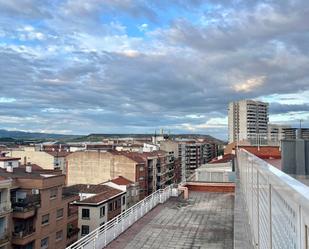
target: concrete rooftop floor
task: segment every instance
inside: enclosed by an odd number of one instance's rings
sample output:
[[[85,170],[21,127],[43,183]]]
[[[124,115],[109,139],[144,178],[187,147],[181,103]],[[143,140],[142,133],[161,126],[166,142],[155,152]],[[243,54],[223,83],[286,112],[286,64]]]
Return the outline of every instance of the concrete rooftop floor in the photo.
[[[187,249],[191,248],[196,249],[226,249],[233,248],[233,230],[234,208],[234,193],[229,193],[190,192],[189,196],[189,200],[185,201],[172,198],[164,204],[158,206],[142,218],[110,244],[106,247],[110,249],[138,249],[143,248],[151,249],[158,248],[181,249]]]

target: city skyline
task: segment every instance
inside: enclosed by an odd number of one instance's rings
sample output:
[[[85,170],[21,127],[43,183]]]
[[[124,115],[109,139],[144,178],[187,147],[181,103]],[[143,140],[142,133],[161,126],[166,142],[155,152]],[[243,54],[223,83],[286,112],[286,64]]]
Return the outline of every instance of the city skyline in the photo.
[[[162,127],[174,133],[194,133],[209,134],[219,138],[227,138],[227,108],[229,102],[244,99],[254,99],[269,102],[270,122],[288,124],[297,127],[301,118],[303,126],[309,126],[309,74],[307,67],[309,61],[308,40],[309,3],[305,1],[184,1],[180,0],[170,1],[89,1],[0,1],[0,125],[2,129],[71,134],[110,133],[152,133]]]

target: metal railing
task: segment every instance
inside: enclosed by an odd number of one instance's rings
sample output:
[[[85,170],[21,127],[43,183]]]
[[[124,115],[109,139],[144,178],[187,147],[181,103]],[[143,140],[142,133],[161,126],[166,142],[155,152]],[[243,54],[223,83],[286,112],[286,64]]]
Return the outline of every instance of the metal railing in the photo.
[[[13,198],[12,203],[13,210],[17,212],[27,212],[34,209],[35,208],[40,206],[40,200],[41,202],[40,194],[35,194],[37,195],[28,195],[24,198],[20,199]]]
[[[256,248],[263,249],[292,249],[309,248],[309,187],[296,180],[283,172],[272,166],[263,160],[243,149],[239,149],[237,154],[240,183],[240,188],[246,204],[251,230],[253,244]]]
[[[115,239],[138,220],[155,207],[159,204],[167,201],[172,194],[172,187],[171,185],[163,189],[158,190],[147,197],[130,208],[111,220],[105,224],[99,227],[87,235],[71,245],[66,248],[68,249],[77,249],[81,248],[86,249],[102,249]]]

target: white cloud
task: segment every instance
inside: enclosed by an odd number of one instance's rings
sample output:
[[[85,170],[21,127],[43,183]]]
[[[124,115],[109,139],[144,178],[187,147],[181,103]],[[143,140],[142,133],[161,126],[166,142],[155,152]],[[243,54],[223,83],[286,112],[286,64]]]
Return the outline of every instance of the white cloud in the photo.
[[[145,23],[138,26],[139,31],[144,32],[146,32],[148,29],[148,24]]]
[[[251,92],[255,90],[257,89],[255,88],[261,87],[265,82],[266,77],[264,76],[260,76],[252,78],[251,78],[244,81],[245,82],[236,83],[233,87],[233,89],[237,92]]]
[[[0,97],[0,103],[12,103],[16,101],[16,99],[14,98]]]

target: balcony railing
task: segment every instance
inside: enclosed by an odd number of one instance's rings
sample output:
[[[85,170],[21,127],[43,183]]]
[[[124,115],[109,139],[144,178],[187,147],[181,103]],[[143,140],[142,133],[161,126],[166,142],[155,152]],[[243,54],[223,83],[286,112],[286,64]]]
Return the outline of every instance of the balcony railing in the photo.
[[[239,149],[237,153],[241,192],[244,198],[248,213],[252,236],[252,240],[256,248],[264,249],[273,248],[281,248],[292,249],[308,248],[309,220],[309,188],[303,184],[259,158],[243,149]]]
[[[9,235],[6,229],[2,232],[0,232],[0,246],[5,243],[9,240]]]
[[[68,249],[91,249],[102,249],[127,229],[134,223],[159,204],[167,201],[172,194],[172,186],[168,186],[167,188],[158,190],[141,201],[119,215],[107,223],[99,227],[78,241],[66,248]]]
[[[34,209],[35,207],[39,207],[40,205],[40,196],[39,194],[37,195],[29,195],[25,198],[16,200],[13,200],[12,203],[13,210],[19,212],[27,212]]]
[[[35,233],[35,229],[34,228],[30,228],[26,230],[16,231],[15,231],[11,234],[13,234],[13,238],[21,239],[26,237],[34,233]]]

